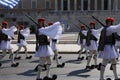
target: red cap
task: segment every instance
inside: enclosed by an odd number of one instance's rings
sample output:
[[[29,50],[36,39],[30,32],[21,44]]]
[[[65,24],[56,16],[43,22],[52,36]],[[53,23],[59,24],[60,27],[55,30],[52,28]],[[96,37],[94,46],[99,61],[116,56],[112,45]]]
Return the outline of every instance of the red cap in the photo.
[[[53,22],[48,22],[49,27],[51,25],[53,25]]]
[[[38,22],[44,22],[45,20],[45,18],[40,18],[39,17]]]
[[[84,27],[86,26],[83,24],[80,25],[82,29]]]
[[[114,22],[114,18],[108,17],[106,18],[106,22]]]
[[[0,27],[0,31],[2,29],[1,25]]]
[[[93,25],[91,24],[95,25],[95,22],[93,21],[91,21],[89,25]]]
[[[2,25],[8,25],[8,22],[4,21],[3,20]]]
[[[24,25],[20,25],[19,28],[20,30],[24,29]]]

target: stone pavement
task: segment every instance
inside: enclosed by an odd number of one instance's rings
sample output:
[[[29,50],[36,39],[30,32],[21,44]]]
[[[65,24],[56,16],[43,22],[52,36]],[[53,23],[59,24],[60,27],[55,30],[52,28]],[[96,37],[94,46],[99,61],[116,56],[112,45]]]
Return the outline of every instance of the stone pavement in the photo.
[[[76,42],[78,33],[74,32],[75,33],[68,33],[62,34],[62,35],[59,42],[58,47],[58,51],[61,53],[76,53],[80,48],[80,46],[76,44],[77,40]],[[35,42],[36,44],[35,40],[35,36],[33,33],[31,36],[30,34],[30,38],[29,36],[27,40],[28,45],[27,46],[29,54],[30,53],[34,53],[35,51],[35,45],[36,47]],[[17,48],[18,48],[16,44],[17,42],[17,36],[15,36],[15,40],[12,40],[13,47],[13,51],[17,50]],[[22,50],[23,52],[23,49]]]
[[[76,53],[79,51],[80,47],[79,45],[75,44],[58,44],[58,49],[59,53],[63,53],[61,54],[66,53],[73,53],[71,54]],[[28,46],[27,44],[28,52],[29,53],[35,53],[35,44],[29,44]],[[15,44],[11,45],[13,46],[13,51],[17,50],[18,46]],[[22,48],[21,52],[23,52],[25,50]]]
[[[71,33],[73,34],[66,34],[62,35],[62,37],[59,44],[58,45],[58,50],[60,54],[58,55],[62,56],[61,62],[65,62],[66,64],[64,68],[56,68],[56,62],[54,61],[52,61],[51,70],[51,76],[52,74],[56,74],[58,75],[58,79],[56,80],[99,80],[99,71],[95,69],[90,71],[85,70],[86,62],[86,60],[81,61],[77,61],[78,54],[77,53],[80,48],[81,47],[74,43],[76,43],[76,39],[77,35],[75,32],[75,34]],[[27,41],[31,43],[27,45],[28,49],[29,55],[33,55],[33,58],[30,60],[26,60],[24,54],[19,54],[23,57],[21,58],[23,59],[16,61],[20,63],[19,67],[16,68],[10,67],[9,58],[8,60],[9,54],[1,61],[2,63],[2,67],[0,67],[0,80],[36,80],[36,74],[38,73],[33,70],[38,63],[38,58],[34,57],[35,49],[35,43],[34,45],[35,39],[33,35],[31,35],[29,39]],[[110,64],[108,64],[108,65],[105,72],[105,78],[111,77],[110,78],[114,79],[114,78],[113,74],[111,70],[109,70]],[[117,71],[120,78],[120,66],[118,63],[117,67]],[[14,52],[17,48],[16,44],[13,44],[13,50]],[[42,72],[42,78],[45,74],[45,72]],[[101,62],[100,58],[99,60],[98,58],[98,63]],[[17,41],[15,40],[12,42],[14,43]],[[81,55],[85,56],[84,54]],[[22,51],[24,51],[23,48]],[[93,62],[94,61],[90,62],[93,63]]]
[[[85,70],[86,62],[86,60],[81,61],[77,61],[77,56],[79,55],[75,54],[60,54],[62,57],[61,62],[65,62],[66,64],[64,68],[56,68],[56,62],[54,61],[52,61],[51,69],[50,73],[52,74],[50,75],[57,74],[58,77],[57,80],[99,80],[99,71],[96,69],[90,70],[92,71]],[[10,64],[8,59],[9,55],[8,53],[7,55],[2,61],[2,67],[0,67],[0,80],[36,80],[36,74],[38,73],[33,70],[38,63],[38,58],[34,57],[34,54],[30,54],[28,55],[33,55],[33,58],[31,60],[27,60],[26,61],[25,56],[24,54],[20,54],[22,57],[22,59],[17,61],[18,62],[21,64],[16,68],[10,67]],[[111,70],[109,70],[110,66],[110,64],[108,64],[108,65],[105,72],[105,78],[111,77],[110,78],[114,79],[114,78],[113,74]],[[117,71],[120,78],[120,66],[118,63],[117,67]],[[42,72],[42,78],[45,74],[45,72]],[[98,58],[98,62],[101,62],[100,58],[99,60]],[[85,56],[84,53],[83,56]],[[93,63],[93,62],[94,61],[90,62]]]

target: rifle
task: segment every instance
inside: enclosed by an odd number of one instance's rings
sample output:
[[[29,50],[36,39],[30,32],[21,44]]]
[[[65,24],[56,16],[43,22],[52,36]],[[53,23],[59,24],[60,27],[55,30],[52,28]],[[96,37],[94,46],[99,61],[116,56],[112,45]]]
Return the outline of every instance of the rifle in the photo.
[[[87,25],[83,22],[78,19],[77,20],[82,24],[83,24],[90,30],[89,26]]]
[[[26,17],[29,18],[34,23],[38,26],[40,26],[32,17],[27,14],[25,12],[23,12]],[[35,34],[36,37],[36,47],[35,50],[37,51],[39,47],[38,45],[37,30]],[[38,30],[38,29],[37,29]]]
[[[32,17],[27,14],[28,13],[23,12],[26,17],[28,18],[34,23],[38,26],[40,26]]]
[[[96,17],[92,16],[93,20],[94,19],[104,27],[106,26],[101,22],[100,23],[100,19],[99,21]]]
[[[74,24],[76,28],[80,30],[82,30],[78,27],[80,26],[77,26],[77,25],[73,23],[73,26]]]

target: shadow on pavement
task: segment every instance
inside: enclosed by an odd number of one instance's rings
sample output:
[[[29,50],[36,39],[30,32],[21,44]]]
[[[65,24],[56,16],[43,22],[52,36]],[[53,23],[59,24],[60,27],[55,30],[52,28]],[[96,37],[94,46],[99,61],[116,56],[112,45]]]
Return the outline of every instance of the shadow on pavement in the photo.
[[[34,70],[29,70],[27,71],[26,71],[22,73],[16,74],[18,75],[31,76],[36,76],[36,74]]]
[[[39,60],[33,60],[35,61],[31,61],[30,63],[39,63]]]
[[[82,73],[86,73],[90,71],[91,70],[82,69],[80,70],[76,70],[71,72],[66,76],[74,76],[83,77],[86,78],[91,76],[89,75],[82,75]]]
[[[65,61],[65,63],[69,63],[80,64],[82,62],[80,61],[76,59],[77,60],[71,60]]]
[[[0,61],[2,63],[10,63],[11,60],[2,60],[4,61]]]

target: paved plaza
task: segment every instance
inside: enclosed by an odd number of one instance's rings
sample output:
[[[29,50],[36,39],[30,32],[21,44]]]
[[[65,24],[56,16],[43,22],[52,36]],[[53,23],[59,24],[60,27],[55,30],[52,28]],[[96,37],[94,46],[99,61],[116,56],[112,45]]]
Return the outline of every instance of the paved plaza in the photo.
[[[86,62],[86,60],[81,61],[77,61],[77,56],[79,55],[75,54],[60,54],[62,57],[61,62],[65,62],[66,64],[64,68],[56,68],[56,62],[54,61],[52,61],[51,69],[50,73],[52,74],[50,75],[57,74],[58,78],[57,80],[99,80],[99,71],[97,69],[89,70],[91,71],[85,70]],[[0,80],[36,80],[36,74],[38,73],[33,70],[38,63],[38,58],[34,57],[34,54],[30,54],[28,55],[33,55],[33,58],[31,60],[27,60],[25,59],[25,55],[23,54],[19,54],[23,57],[21,58],[23,59],[16,61],[20,63],[19,67],[15,68],[14,67],[10,67],[10,63],[9,63],[10,61],[8,60],[9,54],[3,59],[5,60],[2,60],[2,67],[0,67]],[[108,65],[105,72],[105,77],[108,78],[106,77],[114,78],[113,74],[111,70],[109,70],[110,64],[108,64]],[[117,67],[117,71],[120,78],[120,66],[118,63]],[[42,78],[45,74],[45,72],[42,72]],[[100,58],[98,61],[99,62],[101,62]],[[91,63],[93,63],[92,61]],[[84,57],[84,54],[83,55]]]
[[[99,74],[100,72],[96,69],[90,70],[85,70],[87,60],[79,61],[77,59],[78,55],[77,53],[80,48],[81,47],[76,44],[75,45],[76,39],[77,34],[66,34],[62,36],[62,40],[61,38],[59,45],[58,43],[58,50],[60,54],[58,55],[62,56],[62,59],[60,61],[61,63],[64,62],[66,63],[64,68],[58,68],[56,67],[56,63],[53,59],[51,67],[51,72],[50,70],[51,75],[56,74],[58,76],[57,80],[99,80]],[[20,54],[22,57],[22,59],[16,61],[20,63],[20,65],[16,68],[10,66],[9,54],[0,62],[2,62],[2,66],[0,68],[0,80],[36,80],[36,76],[37,72],[34,71],[35,66],[38,64],[38,58],[34,56],[35,50],[35,44],[31,44],[33,43],[27,45],[28,49],[29,55],[32,55],[33,57],[31,60],[27,60],[25,59],[25,55],[24,53],[20,53]],[[110,64],[108,64],[106,68],[105,74],[105,78],[107,78],[109,77],[113,79],[114,80],[113,72],[110,69]],[[120,77],[120,66],[119,64],[120,62],[118,62],[117,67],[118,76]],[[35,38],[31,37],[28,41],[30,41],[34,43],[35,39],[34,41]],[[14,52],[17,48],[16,44],[13,44],[13,50]],[[45,71],[43,71],[41,76],[44,77],[45,73]],[[101,62],[101,59],[98,59],[98,63]],[[85,56],[85,54],[82,54],[82,56]],[[90,63],[93,64],[93,61]],[[22,51],[24,51],[23,49]],[[67,41],[68,40],[70,41]]]

